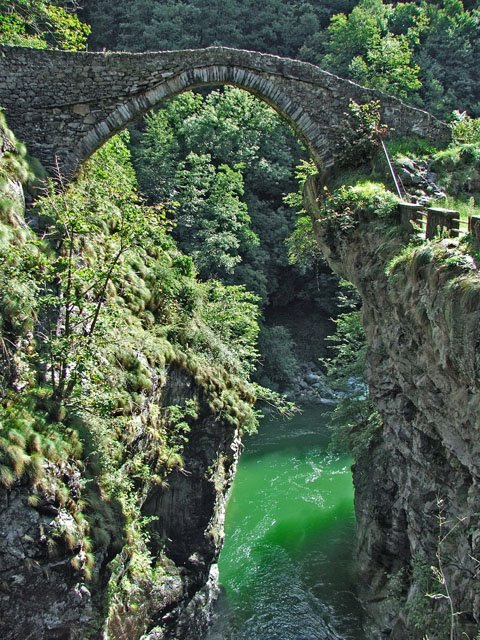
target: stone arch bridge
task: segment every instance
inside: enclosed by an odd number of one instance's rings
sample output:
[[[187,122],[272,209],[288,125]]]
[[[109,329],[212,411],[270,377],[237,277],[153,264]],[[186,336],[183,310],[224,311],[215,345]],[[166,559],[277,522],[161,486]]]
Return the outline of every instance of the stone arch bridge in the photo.
[[[203,86],[230,85],[245,89],[265,101],[284,117],[306,144],[319,167],[326,169],[333,166],[341,151],[341,125],[350,100],[362,103],[375,99],[381,100],[383,121],[395,130],[396,135],[417,135],[435,141],[448,139],[449,128],[426,112],[406,105],[394,97],[371,90],[331,74],[313,65],[267,54],[217,47],[200,50],[140,53],[101,53],[49,51],[3,46],[0,50],[0,103],[15,134],[27,144],[30,152],[50,168],[57,163],[64,175],[72,177],[80,165],[110,137],[163,101],[186,90]]]

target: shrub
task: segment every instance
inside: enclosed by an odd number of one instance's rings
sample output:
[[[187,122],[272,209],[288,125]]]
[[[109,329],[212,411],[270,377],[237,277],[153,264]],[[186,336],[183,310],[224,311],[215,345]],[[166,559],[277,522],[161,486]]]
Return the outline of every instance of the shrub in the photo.
[[[351,100],[344,119],[338,128],[337,133],[338,140],[336,145],[339,158],[338,164],[347,167],[356,167],[368,163],[374,156],[380,143],[380,138],[387,133],[387,126],[381,123],[380,102],[376,100],[361,104]]]
[[[383,184],[369,181],[365,181],[352,186],[342,186],[331,194],[327,193],[320,208],[318,222],[321,227],[333,232],[337,231],[344,232],[355,227],[363,216],[368,219],[381,218],[391,218],[397,213],[398,199],[392,192],[387,190]]]
[[[454,111],[454,119],[452,123],[452,138],[454,143],[459,145],[470,144],[480,145],[480,118],[472,118],[465,112]]]

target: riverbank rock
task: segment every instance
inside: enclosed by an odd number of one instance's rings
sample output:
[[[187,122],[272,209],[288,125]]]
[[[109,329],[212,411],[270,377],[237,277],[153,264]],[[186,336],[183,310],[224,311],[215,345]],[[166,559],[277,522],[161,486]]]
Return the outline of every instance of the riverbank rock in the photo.
[[[401,182],[413,201],[419,204],[428,204],[434,199],[438,199],[445,198],[446,195],[442,188],[437,184],[437,174],[431,168],[428,162],[417,160],[404,156],[397,159],[394,164]]]
[[[285,394],[289,399],[300,403],[305,402],[316,404],[333,405],[337,402],[341,396],[338,392],[331,388],[324,373],[321,370],[314,362],[309,362],[300,364],[298,374],[285,392]]]

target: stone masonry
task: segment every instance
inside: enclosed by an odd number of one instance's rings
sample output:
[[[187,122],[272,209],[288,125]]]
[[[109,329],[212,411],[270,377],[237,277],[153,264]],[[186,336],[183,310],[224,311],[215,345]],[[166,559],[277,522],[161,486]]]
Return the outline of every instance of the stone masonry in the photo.
[[[64,175],[72,177],[81,164],[110,137],[163,101],[186,90],[202,86],[233,85],[246,90],[268,103],[287,120],[307,146],[321,169],[332,167],[341,151],[339,140],[340,130],[350,99],[362,103],[375,99],[381,100],[383,121],[395,130],[395,135],[418,135],[435,141],[447,139],[449,135],[448,127],[426,112],[406,105],[394,97],[374,91],[338,77],[310,64],[267,54],[217,47],[207,49],[134,54],[113,52],[102,53],[50,51],[4,46],[0,48],[0,105],[5,109],[8,121],[15,134],[27,144],[30,151],[51,169],[57,164]]]

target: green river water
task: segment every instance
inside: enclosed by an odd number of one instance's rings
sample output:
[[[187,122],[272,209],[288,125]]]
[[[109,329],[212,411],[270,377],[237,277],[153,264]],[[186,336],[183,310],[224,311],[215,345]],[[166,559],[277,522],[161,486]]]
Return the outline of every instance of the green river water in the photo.
[[[265,420],[257,435],[245,439],[245,446],[227,508],[225,545],[219,561],[220,578],[223,594],[218,603],[216,618],[208,640],[364,640],[361,608],[355,595],[353,491],[349,458],[333,457],[326,453],[329,433],[320,407],[308,407],[291,421]]]

